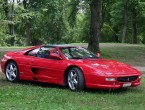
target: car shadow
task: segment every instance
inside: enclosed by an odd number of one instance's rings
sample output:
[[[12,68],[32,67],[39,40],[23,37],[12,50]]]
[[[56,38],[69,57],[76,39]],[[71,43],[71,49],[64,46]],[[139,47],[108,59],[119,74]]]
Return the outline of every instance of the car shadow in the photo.
[[[82,91],[71,91],[74,92],[79,92],[77,93],[81,92],[85,93],[98,94],[120,94],[121,93],[122,94],[133,91],[138,91],[138,92],[141,90],[134,88],[127,88],[113,89],[109,89],[105,90],[101,89],[94,89],[86,88]],[[53,88],[65,90],[69,90],[70,89],[66,86],[61,86],[56,84],[52,84],[43,82],[27,81],[21,81],[16,84],[28,85],[45,88]]]
[[[35,81],[37,82],[33,81],[23,81],[25,80],[17,82],[17,84],[21,84],[26,85],[36,86],[44,88],[54,88],[65,89],[66,87],[55,84],[48,83],[44,82],[39,82]]]
[[[131,90],[133,88],[127,88],[113,89],[105,89],[107,90],[101,89],[90,89],[86,88],[84,91],[88,93],[97,94],[95,93],[100,94],[117,94],[121,93],[122,94],[127,92]]]
[[[67,86],[63,86],[55,84],[48,83],[44,82],[28,81],[21,80],[21,81],[14,83],[12,83],[8,81],[4,78],[0,78],[0,86],[3,87],[4,87],[15,84],[30,86],[46,88],[52,88],[65,90],[69,91],[69,88]],[[71,92],[82,93],[98,94],[121,94],[119,93],[124,94],[126,94],[128,92],[142,92],[142,89],[138,89],[138,86],[136,89],[136,87],[134,88],[122,88],[113,90],[113,89],[104,90],[102,89],[94,89],[86,88],[82,91],[72,91],[70,90]]]

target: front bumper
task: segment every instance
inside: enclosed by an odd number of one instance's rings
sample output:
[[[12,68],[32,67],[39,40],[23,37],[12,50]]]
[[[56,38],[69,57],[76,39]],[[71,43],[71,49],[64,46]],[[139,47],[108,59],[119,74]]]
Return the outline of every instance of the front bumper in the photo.
[[[108,81],[104,80],[108,77],[104,76],[100,76],[92,75],[94,76],[90,76],[90,77],[86,79],[86,87],[88,88],[92,88],[107,89],[118,89],[124,87],[135,87],[140,85],[140,79],[141,81],[140,75],[135,75],[138,76],[136,80],[132,81],[125,82],[121,82],[117,80],[119,76],[115,77],[116,80],[114,81]],[[124,76],[122,77],[126,77],[128,76]],[[111,77],[113,77],[112,75]]]

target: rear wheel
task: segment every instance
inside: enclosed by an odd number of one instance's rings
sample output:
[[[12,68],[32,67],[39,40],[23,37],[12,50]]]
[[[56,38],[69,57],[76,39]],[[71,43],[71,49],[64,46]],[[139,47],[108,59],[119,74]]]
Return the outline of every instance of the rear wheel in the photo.
[[[84,77],[82,72],[79,68],[75,67],[74,67],[69,70],[67,79],[69,88],[73,91],[80,91],[84,89],[85,85]]]
[[[17,65],[14,61],[10,61],[6,66],[5,70],[5,74],[8,81],[13,82],[15,82],[19,80],[19,73]]]

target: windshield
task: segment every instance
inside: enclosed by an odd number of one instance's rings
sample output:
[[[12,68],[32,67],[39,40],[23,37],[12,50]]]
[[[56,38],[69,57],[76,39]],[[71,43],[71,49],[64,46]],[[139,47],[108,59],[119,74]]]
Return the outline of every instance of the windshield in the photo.
[[[67,59],[82,59],[93,58],[97,58],[97,56],[91,52],[84,48],[78,47],[80,48],[76,47],[64,47],[60,48],[60,49]]]

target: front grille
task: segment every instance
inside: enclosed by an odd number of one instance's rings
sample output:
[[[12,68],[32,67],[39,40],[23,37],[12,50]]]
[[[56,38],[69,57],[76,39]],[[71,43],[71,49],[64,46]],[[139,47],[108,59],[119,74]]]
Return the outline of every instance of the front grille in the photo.
[[[139,77],[137,76],[130,76],[126,77],[118,77],[118,81],[121,82],[130,82],[134,81]]]

